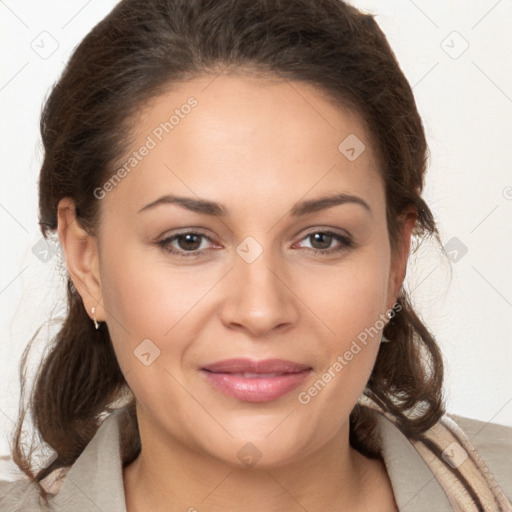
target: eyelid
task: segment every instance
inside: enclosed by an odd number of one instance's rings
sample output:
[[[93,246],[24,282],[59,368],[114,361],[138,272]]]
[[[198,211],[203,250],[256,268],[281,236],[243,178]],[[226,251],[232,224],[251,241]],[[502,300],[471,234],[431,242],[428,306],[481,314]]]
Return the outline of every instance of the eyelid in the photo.
[[[348,231],[338,228],[331,227],[327,226],[314,226],[311,228],[307,228],[298,234],[297,237],[301,236],[300,237],[300,241],[301,240],[310,235],[317,233],[328,233],[337,235],[348,239],[352,239],[351,235]]]

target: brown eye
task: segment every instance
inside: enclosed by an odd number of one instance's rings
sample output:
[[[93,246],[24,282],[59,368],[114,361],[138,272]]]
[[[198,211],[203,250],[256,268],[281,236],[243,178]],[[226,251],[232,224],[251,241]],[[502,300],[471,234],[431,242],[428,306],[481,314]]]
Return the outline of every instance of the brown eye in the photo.
[[[333,236],[322,232],[318,232],[307,236],[310,238],[312,247],[316,249],[329,249],[333,240]]]
[[[309,240],[310,246],[302,246],[307,250],[315,254],[326,255],[343,251],[352,247],[353,243],[350,237],[329,231],[315,231],[306,235],[301,241]],[[333,246],[333,242],[337,242],[337,246]]]
[[[198,234],[193,233],[189,234],[178,235],[175,239],[177,240],[179,248],[186,251],[195,251],[200,247],[203,236]]]
[[[186,232],[173,235],[158,242],[156,244],[167,252],[178,256],[189,257],[199,256],[205,253],[205,247],[201,247],[204,240],[212,242],[206,235],[194,232]]]

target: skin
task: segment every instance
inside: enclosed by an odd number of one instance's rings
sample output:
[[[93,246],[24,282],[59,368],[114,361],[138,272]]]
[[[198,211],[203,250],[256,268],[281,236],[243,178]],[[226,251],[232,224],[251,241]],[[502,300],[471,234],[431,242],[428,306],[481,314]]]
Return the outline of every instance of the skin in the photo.
[[[392,258],[386,222],[384,186],[370,141],[358,117],[333,105],[321,91],[309,85],[225,73],[217,77],[202,76],[173,88],[152,101],[133,125],[133,150],[139,148],[158,125],[192,96],[199,102],[100,203],[101,215],[97,236],[89,236],[75,220],[73,202],[66,197],[59,205],[59,234],[70,274],[90,315],[107,323],[119,364],[135,397],[143,451],[124,471],[127,511],[216,511],[339,510],[383,512],[397,510],[384,462],[368,459],[349,446],[349,415],[364,389],[376,359],[381,335],[370,337],[366,346],[307,404],[300,403],[297,395],[318,380],[364,329],[374,325],[396,301],[404,277],[415,212],[409,211],[403,216],[402,241]],[[224,395],[208,383],[199,369],[206,364],[233,357],[282,358],[306,364],[314,368],[304,385],[284,396],[266,403],[245,402]],[[230,213],[221,218],[194,212],[174,203],[138,211],[165,193],[221,202]],[[356,203],[344,203],[296,218],[289,212],[298,201],[318,198],[335,192],[356,195],[368,203],[371,211]],[[201,256],[179,257],[156,243],[190,227],[207,236],[196,240]],[[349,161],[337,148],[349,134],[355,134],[367,147],[355,161]],[[264,252],[250,264],[235,251],[248,235],[255,239]],[[161,351],[151,364],[145,365],[133,353],[145,338]],[[311,235],[328,229],[351,238],[353,244],[347,247],[334,238],[320,246]],[[248,442],[262,455],[255,465],[248,467],[236,454]],[[176,239],[170,244],[176,251],[187,252],[187,241]],[[341,247],[342,251],[325,255],[311,252]]]

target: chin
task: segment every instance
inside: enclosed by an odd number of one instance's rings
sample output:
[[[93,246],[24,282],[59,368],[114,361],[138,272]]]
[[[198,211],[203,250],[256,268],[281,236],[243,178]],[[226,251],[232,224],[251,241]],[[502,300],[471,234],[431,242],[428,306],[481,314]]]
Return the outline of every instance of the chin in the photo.
[[[296,440],[292,441],[293,436],[277,436],[272,440],[261,437],[252,439],[246,435],[244,439],[234,438],[229,446],[225,446],[223,450],[212,454],[216,458],[238,469],[255,469],[270,470],[286,466],[299,460],[307,455],[315,449],[313,443],[300,443]]]

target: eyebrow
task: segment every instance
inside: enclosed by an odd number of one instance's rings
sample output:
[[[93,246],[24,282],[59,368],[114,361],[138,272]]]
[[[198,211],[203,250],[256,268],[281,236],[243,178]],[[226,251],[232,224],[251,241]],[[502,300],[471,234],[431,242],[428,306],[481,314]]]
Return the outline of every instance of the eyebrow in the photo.
[[[140,209],[138,213],[143,212],[164,204],[176,204],[193,212],[218,217],[226,217],[229,213],[227,208],[222,204],[208,200],[172,195],[164,195],[153,201]],[[339,193],[334,195],[326,196],[311,200],[301,201],[294,205],[290,211],[290,214],[295,217],[305,215],[336,206],[349,203],[353,204],[357,204],[361,206],[371,214],[371,209],[369,204],[360,197],[349,194]]]

